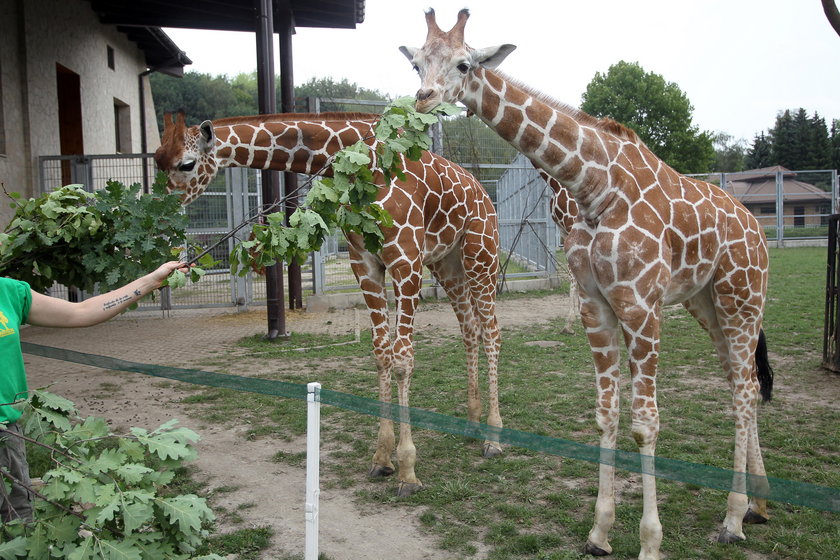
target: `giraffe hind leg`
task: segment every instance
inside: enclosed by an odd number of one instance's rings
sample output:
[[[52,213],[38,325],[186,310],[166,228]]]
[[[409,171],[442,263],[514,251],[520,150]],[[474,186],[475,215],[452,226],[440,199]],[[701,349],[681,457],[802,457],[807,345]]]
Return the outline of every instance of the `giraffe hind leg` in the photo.
[[[497,372],[500,335],[495,315],[495,282],[489,277],[494,276],[492,267],[480,266],[469,259],[462,262],[454,252],[445,258],[428,266],[446,292],[459,323],[467,356],[468,391],[467,402],[468,421],[481,422],[482,408],[478,377],[478,358],[479,344],[483,342],[488,365],[489,407],[487,424],[501,429],[502,423],[499,411]],[[488,436],[483,445],[483,456],[489,459],[503,454],[497,437]]]
[[[370,253],[356,251],[351,242],[350,246],[351,260],[351,267],[361,289],[370,316],[373,350],[377,368],[379,387],[379,399],[382,403],[382,413],[380,417],[376,448],[368,474],[369,478],[380,478],[392,475],[395,471],[392,456],[395,445],[394,428],[389,409],[392,397],[391,379],[393,362],[393,356],[386,296],[384,288],[384,266]]]
[[[736,417],[740,417],[742,427],[736,430],[735,440],[733,489],[737,490],[730,493],[727,500],[727,514],[718,537],[718,542],[729,544],[746,540],[743,530],[743,523],[753,524],[764,523],[768,518],[766,499],[750,499],[747,495],[747,476],[759,481],[766,475],[758,441],[757,420],[757,398],[760,384],[763,398],[769,398],[772,381],[772,372],[767,361],[766,344],[760,329],[743,348],[735,347],[734,343],[726,338],[723,327],[716,311],[711,292],[703,292],[686,302],[685,306],[709,334],[714,344],[722,367],[728,376],[733,393],[733,410]],[[746,329],[746,324],[726,326],[730,329]],[[743,320],[743,313],[728,314],[728,316]],[[751,375],[753,368],[757,368],[756,382]],[[750,347],[755,349],[751,354]]]

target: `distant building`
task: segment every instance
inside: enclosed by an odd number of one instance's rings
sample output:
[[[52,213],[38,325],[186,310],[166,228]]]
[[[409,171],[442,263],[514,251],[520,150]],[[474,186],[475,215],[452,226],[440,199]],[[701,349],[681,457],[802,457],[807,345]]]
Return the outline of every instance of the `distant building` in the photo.
[[[827,226],[828,217],[832,212],[831,208],[832,198],[831,193],[823,190],[816,186],[797,179],[797,173],[780,166],[775,166],[731,174],[727,174],[726,190],[733,195],[757,217],[774,218],[777,213],[777,174],[781,173],[783,188],[784,227],[800,227]],[[767,220],[761,220],[763,226],[773,225]]]
[[[31,197],[40,194],[38,156],[82,154],[134,154],[152,150],[160,144],[148,74],[151,69],[179,75],[190,61],[160,28],[139,26],[133,27],[102,24],[89,0],[0,0],[0,180],[8,191]],[[0,201],[0,230],[6,226],[12,214],[6,201]],[[62,162],[55,182],[70,182],[70,162]]]

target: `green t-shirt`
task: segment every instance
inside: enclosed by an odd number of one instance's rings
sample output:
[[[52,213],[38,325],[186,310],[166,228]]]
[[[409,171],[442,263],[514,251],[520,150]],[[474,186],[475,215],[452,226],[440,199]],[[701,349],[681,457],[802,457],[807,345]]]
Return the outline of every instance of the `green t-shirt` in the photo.
[[[20,345],[20,325],[27,321],[31,303],[31,288],[26,282],[0,277],[0,423],[10,423],[16,421],[22,414],[13,407],[5,404],[25,397],[28,390],[23,357]]]

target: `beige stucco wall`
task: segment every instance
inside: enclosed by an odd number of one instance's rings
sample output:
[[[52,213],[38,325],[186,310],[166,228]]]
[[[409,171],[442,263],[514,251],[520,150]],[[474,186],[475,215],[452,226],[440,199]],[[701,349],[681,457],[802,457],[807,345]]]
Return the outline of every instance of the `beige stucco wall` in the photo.
[[[0,67],[8,154],[0,157],[0,180],[10,189],[29,197],[39,194],[37,156],[60,154],[56,64],[60,64],[79,75],[81,92],[82,133],[85,154],[113,154],[116,150],[114,112],[114,98],[130,106],[131,153],[140,153],[141,146],[138,75],[146,69],[145,58],[137,46],[113,26],[100,24],[89,3],[83,0],[0,0]],[[152,152],[159,144],[159,134],[155,123],[153,102],[146,77],[147,146]],[[0,212],[0,227],[4,227],[11,215],[3,202]],[[114,48],[115,70],[108,68],[107,46]]]
[[[23,143],[24,117],[23,100],[19,77],[21,69],[17,46],[19,39],[16,26],[18,19],[17,3],[9,0],[0,0],[0,95],[2,95],[3,123],[6,141],[6,152],[0,155],[0,180],[7,190],[27,194],[30,181],[28,175],[29,167],[26,155],[28,151]],[[13,214],[4,195],[0,194],[0,228],[4,228]]]

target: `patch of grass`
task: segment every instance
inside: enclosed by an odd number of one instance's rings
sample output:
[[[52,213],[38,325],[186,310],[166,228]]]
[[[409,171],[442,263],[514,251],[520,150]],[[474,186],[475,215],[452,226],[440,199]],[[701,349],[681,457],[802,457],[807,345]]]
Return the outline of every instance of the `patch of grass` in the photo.
[[[417,455],[416,471],[426,488],[405,500],[394,497],[396,480],[370,481],[365,477],[374,451],[378,420],[346,410],[323,407],[322,434],[327,452],[322,457],[322,489],[351,488],[362,503],[414,512],[422,525],[453,558],[473,558],[482,547],[490,558],[565,560],[584,558],[579,552],[591,527],[598,477],[598,465],[508,446],[500,459],[481,459],[481,442],[458,435],[412,429]],[[775,400],[759,407],[759,431],[769,475],[840,489],[840,440],[837,436],[840,377],[820,369],[824,302],[825,248],[771,249],[771,277],[764,324],[776,377]],[[560,335],[560,318],[546,326],[504,330],[499,370],[501,413],[506,427],[592,446],[599,442],[594,419],[595,385],[591,354],[584,334]],[[661,420],[658,456],[730,470],[735,429],[731,414],[731,394],[707,335],[681,307],[665,309],[657,387]],[[840,515],[772,502],[770,523],[745,528],[749,540],[731,547],[713,542],[726,510],[726,492],[692,484],[658,480],[658,492],[664,557],[766,560],[820,560],[834,556],[840,537]],[[378,391],[368,332],[361,343],[295,352],[279,352],[280,345],[255,339],[242,342],[261,359],[277,359],[283,370],[266,377],[296,383],[318,380],[328,389],[374,399]],[[415,338],[415,372],[411,388],[411,406],[466,419],[465,353],[459,337],[431,339],[420,329]],[[305,432],[305,407],[301,401],[211,389],[194,392],[187,399],[192,414],[222,422],[248,422],[250,437],[294,438]],[[639,551],[638,527],[642,509],[640,474],[617,471],[618,503],[611,539],[614,560],[636,559]],[[637,451],[630,433],[630,385],[623,356],[619,450]],[[343,340],[315,335],[297,341],[315,346]],[[233,372],[248,365],[240,355],[221,364]],[[548,348],[527,345],[528,341],[561,339],[564,345]],[[302,462],[304,457],[291,454],[279,460]],[[488,394],[486,377],[480,377],[482,395]],[[530,294],[504,294],[502,298],[534,297]]]
[[[272,456],[272,460],[279,463],[283,463],[295,467],[306,467],[306,452],[292,453],[288,453],[283,451],[279,451]]]
[[[255,560],[261,558],[261,551],[269,547],[273,530],[267,526],[243,529],[229,533],[212,535],[198,551],[197,555],[213,553],[221,555],[236,554],[239,560]]]

